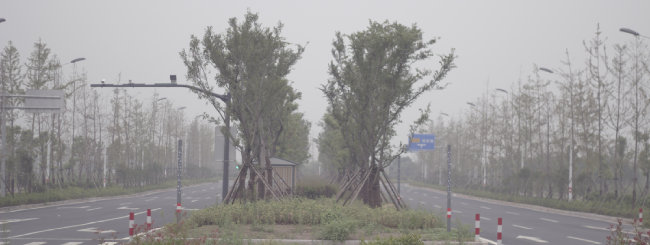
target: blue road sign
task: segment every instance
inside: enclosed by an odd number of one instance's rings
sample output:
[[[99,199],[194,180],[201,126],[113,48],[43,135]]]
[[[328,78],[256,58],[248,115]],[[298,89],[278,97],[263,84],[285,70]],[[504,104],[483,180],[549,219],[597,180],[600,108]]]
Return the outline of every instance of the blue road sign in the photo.
[[[414,134],[410,137],[409,144],[409,151],[434,150],[435,146],[435,136],[432,134]]]

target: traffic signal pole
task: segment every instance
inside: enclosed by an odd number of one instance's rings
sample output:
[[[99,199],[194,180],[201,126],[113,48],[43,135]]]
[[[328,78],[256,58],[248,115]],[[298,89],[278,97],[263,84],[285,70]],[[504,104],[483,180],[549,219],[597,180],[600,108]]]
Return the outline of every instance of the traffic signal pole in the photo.
[[[180,87],[189,89],[193,91],[201,93],[205,95],[217,98],[226,103],[226,108],[224,118],[224,124],[228,133],[224,139],[224,150],[223,169],[222,192],[222,200],[224,199],[229,189],[228,172],[229,161],[230,133],[230,117],[229,108],[231,97],[229,93],[222,95],[195,86],[183,84],[176,84],[176,75],[170,75],[171,83],[154,83],[152,84],[136,83],[131,82],[123,84],[108,84],[103,82],[99,84],[91,84],[90,87],[107,87],[126,88],[157,87],[178,88]]]

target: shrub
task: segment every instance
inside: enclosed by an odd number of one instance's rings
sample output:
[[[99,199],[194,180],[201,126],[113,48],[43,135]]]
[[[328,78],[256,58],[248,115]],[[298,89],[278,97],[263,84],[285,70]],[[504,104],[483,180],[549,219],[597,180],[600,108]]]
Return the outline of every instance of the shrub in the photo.
[[[301,182],[296,187],[295,195],[311,199],[325,198],[329,198],[333,197],[336,193],[338,189],[336,185],[332,184],[328,184],[327,181],[316,177],[317,178],[310,178]]]
[[[421,236],[417,234],[409,233],[411,234],[405,234],[399,237],[395,238],[391,237],[387,239],[378,239],[374,241],[369,242],[361,241],[361,245],[422,245],[425,243],[421,240]]]
[[[350,236],[350,234],[354,233],[356,229],[356,224],[353,220],[347,219],[338,219],[324,225],[323,226],[321,231],[318,237],[318,239],[324,240],[343,241],[347,240]]]

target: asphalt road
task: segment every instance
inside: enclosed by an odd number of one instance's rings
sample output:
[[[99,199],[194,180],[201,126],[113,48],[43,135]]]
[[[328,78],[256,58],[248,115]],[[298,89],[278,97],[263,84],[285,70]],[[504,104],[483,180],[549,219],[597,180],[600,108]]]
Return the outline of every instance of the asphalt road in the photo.
[[[455,194],[452,198],[452,225],[461,224],[469,229],[473,234],[475,223],[475,214],[479,213],[481,218],[480,223],[481,237],[491,244],[496,244],[497,232],[497,218],[502,217],[502,244],[533,245],[546,244],[581,245],[606,244],[606,237],[611,234],[609,227],[616,223],[616,218],[603,216],[563,211],[555,211],[550,209],[533,206],[469,197]],[[402,199],[412,208],[420,208],[441,213],[446,217],[447,201],[447,193],[432,189],[415,187],[407,185],[402,185],[401,190]],[[629,233],[634,229],[629,225],[624,225],[624,231]]]
[[[135,214],[135,224],[144,225],[146,220],[146,209],[151,209],[154,229],[175,221],[176,197],[176,189],[168,189],[149,193],[94,200],[80,200],[53,205],[12,210],[0,209],[0,243],[39,245],[60,244],[70,245],[91,244],[115,244],[128,241],[128,215],[132,210]],[[568,212],[564,211],[559,212],[537,207],[456,195],[452,199],[452,225],[462,224],[473,232],[475,213],[481,214],[481,237],[492,244],[496,244],[497,218],[503,218],[503,244],[557,244],[572,245],[606,244],[605,239],[610,234],[609,227],[615,222],[615,218]],[[425,188],[402,185],[402,197],[411,208],[419,208],[442,213],[446,212],[446,192]],[[221,186],[220,182],[202,184],[183,188],[182,208],[189,212],[212,205],[220,199]],[[625,225],[625,230],[629,232],[633,229],[630,225]]]
[[[60,244],[70,245],[91,244],[115,244],[128,241],[129,212],[135,212],[135,225],[144,225],[146,221],[146,209],[152,209],[152,222],[154,228],[176,221],[176,188],[153,192],[95,200],[80,200],[42,207],[38,207],[10,210],[4,209],[0,211],[0,243],[39,245]],[[217,200],[221,201],[221,183],[206,183],[182,188],[182,208],[187,212],[213,205]]]

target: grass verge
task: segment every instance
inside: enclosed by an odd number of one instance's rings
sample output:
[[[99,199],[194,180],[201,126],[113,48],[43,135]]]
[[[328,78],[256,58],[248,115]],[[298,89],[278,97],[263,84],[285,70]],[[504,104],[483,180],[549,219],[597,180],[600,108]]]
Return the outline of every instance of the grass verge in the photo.
[[[343,206],[328,198],[313,199],[294,198],[278,201],[258,201],[260,202],[228,205],[217,205],[201,210],[192,212],[180,225],[169,225],[154,234],[144,236],[133,243],[138,244],[242,244],[248,239],[267,239],[271,240],[286,239],[329,240],[337,241],[350,240],[369,241],[364,244],[419,244],[417,243],[399,243],[399,241],[471,241],[474,237],[469,228],[459,225],[451,233],[447,233],[443,223],[443,217],[421,210],[408,210],[396,211],[392,205],[374,209],[360,203]]]

